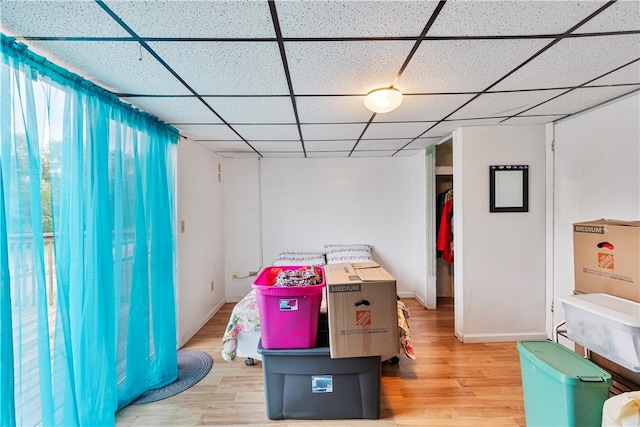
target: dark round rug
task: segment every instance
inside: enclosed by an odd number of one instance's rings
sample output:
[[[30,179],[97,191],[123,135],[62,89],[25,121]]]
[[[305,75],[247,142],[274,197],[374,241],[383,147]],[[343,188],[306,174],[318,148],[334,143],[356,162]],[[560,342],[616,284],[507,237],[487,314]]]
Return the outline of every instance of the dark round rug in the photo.
[[[205,377],[211,369],[213,361],[210,355],[206,352],[195,350],[178,350],[177,356],[178,364],[178,378],[172,383],[160,388],[146,391],[130,404],[140,404],[153,402],[165,399],[175,395],[193,386]]]

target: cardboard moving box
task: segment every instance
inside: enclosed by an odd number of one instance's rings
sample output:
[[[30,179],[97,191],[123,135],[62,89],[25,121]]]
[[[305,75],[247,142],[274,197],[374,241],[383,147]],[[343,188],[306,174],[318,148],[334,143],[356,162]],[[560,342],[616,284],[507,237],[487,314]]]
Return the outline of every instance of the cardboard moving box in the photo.
[[[602,219],[593,221],[576,223],[573,226],[575,290],[580,293],[604,293],[638,302],[640,302],[640,221],[621,221]]]
[[[327,299],[330,351],[331,358],[363,357],[393,355],[399,353],[399,337],[398,333],[396,280],[374,261],[373,263],[353,264],[348,263],[324,265],[327,284]]]

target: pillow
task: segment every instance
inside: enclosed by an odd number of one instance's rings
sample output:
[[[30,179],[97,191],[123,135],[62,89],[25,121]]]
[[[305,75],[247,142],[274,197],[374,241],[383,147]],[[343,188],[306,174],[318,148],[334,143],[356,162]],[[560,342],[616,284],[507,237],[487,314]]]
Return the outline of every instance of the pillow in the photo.
[[[373,246],[365,244],[351,244],[349,245],[325,245],[325,249],[327,264],[343,263],[345,262],[356,263],[374,261],[372,254]]]
[[[275,266],[318,266],[326,264],[325,255],[321,252],[282,252],[277,256],[272,265]]]

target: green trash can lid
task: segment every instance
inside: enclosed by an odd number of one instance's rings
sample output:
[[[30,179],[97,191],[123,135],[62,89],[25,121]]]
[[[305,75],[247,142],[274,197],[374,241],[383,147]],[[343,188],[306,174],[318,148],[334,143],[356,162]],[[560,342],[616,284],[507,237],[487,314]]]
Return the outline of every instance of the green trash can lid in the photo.
[[[572,385],[588,386],[590,384],[601,386],[603,382],[612,383],[611,375],[606,371],[595,364],[579,355],[573,351],[557,343],[550,341],[520,341],[517,345],[520,354],[537,367],[549,375],[562,382]]]

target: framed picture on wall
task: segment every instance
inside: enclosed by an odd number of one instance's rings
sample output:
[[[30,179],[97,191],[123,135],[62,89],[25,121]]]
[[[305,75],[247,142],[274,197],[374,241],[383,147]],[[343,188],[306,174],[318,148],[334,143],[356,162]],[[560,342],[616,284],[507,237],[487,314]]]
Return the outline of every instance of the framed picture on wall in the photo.
[[[490,212],[528,212],[528,175],[529,169],[528,165],[490,165]]]

